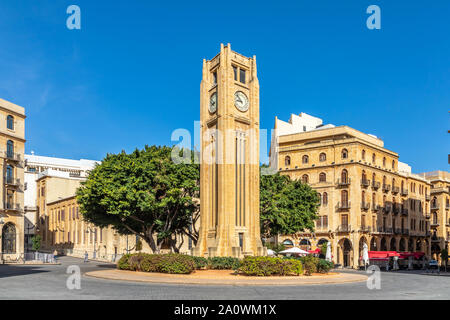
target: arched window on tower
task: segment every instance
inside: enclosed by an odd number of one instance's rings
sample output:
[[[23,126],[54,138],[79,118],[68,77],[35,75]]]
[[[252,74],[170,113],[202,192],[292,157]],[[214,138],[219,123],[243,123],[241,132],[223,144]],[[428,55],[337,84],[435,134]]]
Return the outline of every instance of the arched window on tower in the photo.
[[[319,161],[321,162],[326,161],[326,154],[324,153],[320,153],[319,157]]]
[[[364,150],[362,150],[362,154],[361,157],[362,155],[362,160],[365,160],[366,151]]]
[[[343,149],[341,152],[341,158],[343,159],[347,159],[348,157],[348,151],[347,149]]]
[[[326,182],[326,174],[323,172],[319,174],[319,182]]]
[[[305,154],[302,158],[302,162],[303,164],[307,164],[309,161],[309,157],[306,155]]]
[[[285,166],[289,166],[291,162],[291,160],[290,156],[286,156],[285,159]]]
[[[327,206],[328,202],[328,196],[327,192],[323,192],[322,199],[322,204],[323,206]]]
[[[342,183],[348,183],[348,173],[346,169],[344,169],[343,171],[342,169],[341,175],[341,179]]]
[[[304,183],[308,183],[309,182],[309,178],[307,174],[304,174],[302,177],[301,181]]]

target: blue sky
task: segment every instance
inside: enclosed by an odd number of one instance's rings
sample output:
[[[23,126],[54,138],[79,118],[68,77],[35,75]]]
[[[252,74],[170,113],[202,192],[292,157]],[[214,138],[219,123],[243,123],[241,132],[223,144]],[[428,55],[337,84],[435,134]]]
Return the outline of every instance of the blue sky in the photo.
[[[26,131],[26,152],[34,150],[36,154],[72,158],[102,159],[108,152],[130,151],[148,144],[171,144],[170,137],[173,130],[179,128],[193,129],[193,121],[199,119],[199,88],[203,58],[211,59],[218,51],[221,43],[231,43],[232,49],[248,56],[256,55],[261,89],[261,128],[272,129],[275,116],[287,121],[291,113],[305,112],[323,118],[325,123],[345,124],[367,133],[375,134],[385,141],[385,147],[399,153],[400,160],[413,166],[413,171],[448,170],[450,115],[450,1],[434,1],[432,6],[424,1],[334,1],[330,0],[312,1],[162,1],[4,0],[0,4],[0,97],[26,107],[27,116]],[[81,9],[81,30],[67,30],[66,25],[66,7],[76,3]],[[366,7],[376,3],[381,9],[381,30],[369,30],[366,26]]]

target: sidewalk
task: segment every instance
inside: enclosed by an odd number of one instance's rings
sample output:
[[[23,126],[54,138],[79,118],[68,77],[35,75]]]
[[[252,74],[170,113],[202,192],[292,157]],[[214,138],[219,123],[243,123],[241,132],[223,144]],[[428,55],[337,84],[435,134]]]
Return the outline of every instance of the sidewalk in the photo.
[[[231,270],[201,270],[189,275],[182,275],[128,271],[113,269],[94,271],[85,273],[86,276],[111,280],[171,284],[220,285],[253,286],[288,286],[309,285],[332,284],[337,284],[367,281],[367,275],[333,272],[329,274],[315,274],[311,276],[290,276],[284,277],[278,276],[264,277],[260,277],[237,275],[233,275]]]

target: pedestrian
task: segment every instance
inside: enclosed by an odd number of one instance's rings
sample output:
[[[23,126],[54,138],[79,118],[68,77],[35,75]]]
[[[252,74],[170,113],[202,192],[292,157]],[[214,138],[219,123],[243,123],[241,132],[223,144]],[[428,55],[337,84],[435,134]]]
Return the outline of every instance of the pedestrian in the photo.
[[[88,253],[89,252],[85,251],[84,258],[84,263],[87,263],[88,261]]]

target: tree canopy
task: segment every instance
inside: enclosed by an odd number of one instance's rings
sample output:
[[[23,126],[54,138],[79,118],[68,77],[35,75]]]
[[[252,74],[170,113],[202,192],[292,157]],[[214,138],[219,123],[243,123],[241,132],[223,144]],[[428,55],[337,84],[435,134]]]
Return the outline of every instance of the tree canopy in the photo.
[[[288,176],[277,173],[269,175],[261,175],[260,182],[260,205],[261,235],[267,238],[281,234],[293,234],[308,229],[314,232],[314,220],[317,219],[317,212],[319,204],[319,194],[309,186],[298,180],[291,180]]]
[[[99,227],[106,227],[111,226],[121,234],[136,234],[148,243],[153,252],[159,252],[163,241],[173,241],[173,236],[179,234],[186,234],[195,240],[195,230],[191,230],[191,224],[195,226],[195,222],[199,215],[199,165],[193,162],[187,163],[174,163],[171,158],[173,148],[167,147],[147,146],[142,150],[136,150],[128,155],[124,152],[117,154],[108,154],[105,159],[90,172],[87,180],[81,183],[81,187],[77,191],[77,198],[84,221],[90,222]]]

